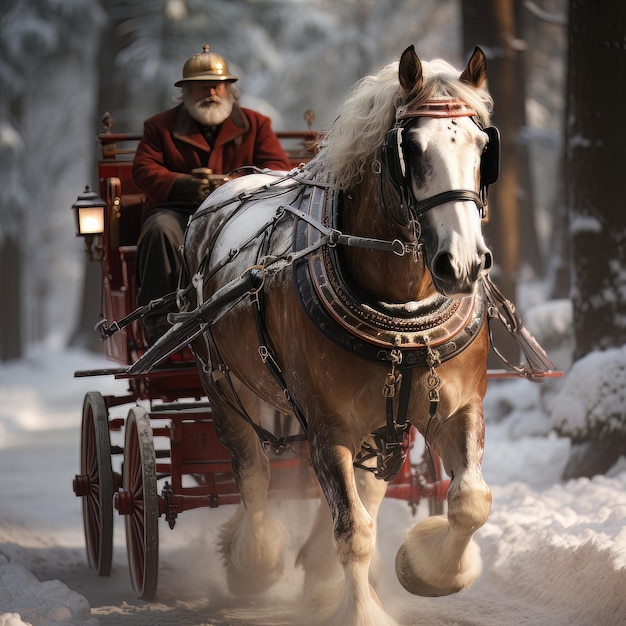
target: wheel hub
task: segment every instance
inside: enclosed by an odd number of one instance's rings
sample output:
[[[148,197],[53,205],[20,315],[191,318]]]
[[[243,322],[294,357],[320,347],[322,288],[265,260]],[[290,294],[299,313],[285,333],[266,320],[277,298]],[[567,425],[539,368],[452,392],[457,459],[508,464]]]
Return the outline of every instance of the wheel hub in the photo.
[[[78,474],[74,476],[73,485],[73,491],[77,497],[83,497],[89,495],[91,488],[91,480],[89,474]]]
[[[113,505],[120,515],[128,515],[132,513],[133,509],[133,502],[132,493],[129,491],[116,491],[113,496]]]

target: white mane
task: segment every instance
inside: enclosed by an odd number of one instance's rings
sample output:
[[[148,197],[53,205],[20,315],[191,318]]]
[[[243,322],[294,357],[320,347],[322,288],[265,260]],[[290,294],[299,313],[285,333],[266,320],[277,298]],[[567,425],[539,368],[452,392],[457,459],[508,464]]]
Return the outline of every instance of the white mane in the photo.
[[[378,74],[365,77],[357,82],[344,99],[338,116],[324,141],[320,154],[309,164],[313,173],[329,175],[339,189],[347,189],[361,182],[367,170],[371,168],[386,133],[394,124],[396,108],[404,104],[405,95],[399,84],[398,71],[399,62],[394,62],[383,68]],[[412,102],[417,105],[435,96],[448,96],[460,99],[474,108],[483,124],[487,126],[492,105],[492,100],[487,91],[477,89],[459,80],[461,72],[442,60],[437,59],[430,62],[422,62],[424,85]]]

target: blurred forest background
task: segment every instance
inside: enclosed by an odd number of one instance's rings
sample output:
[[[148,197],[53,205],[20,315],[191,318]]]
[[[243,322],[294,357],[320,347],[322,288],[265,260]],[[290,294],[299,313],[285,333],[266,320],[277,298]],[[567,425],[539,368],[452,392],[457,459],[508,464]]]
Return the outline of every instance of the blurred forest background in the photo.
[[[357,79],[395,60],[410,43],[425,61],[439,56],[462,68],[477,43],[486,51],[489,64],[489,87],[495,101],[494,123],[502,130],[502,173],[500,182],[492,188],[487,236],[496,256],[495,280],[524,310],[534,299],[567,297],[570,291],[564,149],[568,54],[568,13],[575,9],[585,21],[584,8],[604,4],[576,0],[342,0],[29,0],[0,0],[0,298],[0,361],[21,357],[25,344],[98,346],[96,335],[83,332],[96,321],[99,307],[99,267],[84,260],[83,241],[75,239],[71,205],[87,183],[96,188],[97,135],[104,110],[113,113],[116,132],[141,132],[143,119],[173,105],[183,62],[207,43],[229,61],[231,72],[238,75],[243,104],[269,114],[277,130],[305,129],[303,114],[307,108],[316,111],[315,129],[325,129],[332,121],[341,98]],[[612,11],[599,8],[598,24],[619,29],[624,10],[616,6]],[[543,285],[540,291],[521,289],[531,281]]]

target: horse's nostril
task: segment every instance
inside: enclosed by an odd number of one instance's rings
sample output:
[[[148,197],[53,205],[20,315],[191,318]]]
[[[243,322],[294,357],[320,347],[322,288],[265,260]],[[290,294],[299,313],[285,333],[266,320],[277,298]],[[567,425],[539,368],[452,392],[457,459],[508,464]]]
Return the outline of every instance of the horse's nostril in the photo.
[[[452,256],[448,253],[441,253],[437,255],[433,264],[433,272],[437,277],[451,279],[455,277],[455,273],[452,261]]]

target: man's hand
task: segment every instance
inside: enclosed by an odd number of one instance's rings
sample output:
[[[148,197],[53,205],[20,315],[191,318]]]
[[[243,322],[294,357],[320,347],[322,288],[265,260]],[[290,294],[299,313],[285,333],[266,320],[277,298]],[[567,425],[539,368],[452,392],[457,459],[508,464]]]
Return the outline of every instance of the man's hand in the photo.
[[[214,174],[212,170],[208,168],[201,167],[192,170],[191,173],[195,178],[202,179],[209,187],[211,193],[223,184],[231,179],[227,175]]]
[[[200,204],[209,194],[212,190],[209,180],[205,178],[199,178],[189,175],[181,175],[175,181],[169,195],[168,200],[173,201],[179,201]]]

